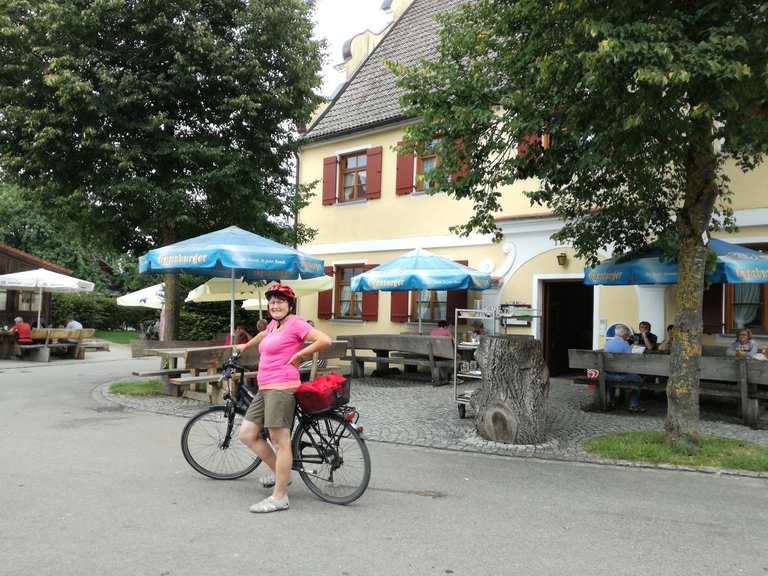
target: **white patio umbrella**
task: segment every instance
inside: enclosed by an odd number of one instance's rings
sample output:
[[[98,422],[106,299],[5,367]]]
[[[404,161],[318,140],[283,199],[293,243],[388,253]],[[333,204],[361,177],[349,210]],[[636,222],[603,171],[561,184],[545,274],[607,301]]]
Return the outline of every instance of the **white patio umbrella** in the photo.
[[[334,280],[332,277],[325,275],[321,277],[311,279],[290,281],[286,282],[294,291],[297,297],[301,297],[314,294],[323,291],[328,290],[333,288]],[[242,308],[251,311],[262,310],[264,306],[269,305],[266,299],[257,299],[248,299],[243,302]]]
[[[212,278],[189,292],[184,302],[192,302],[196,303],[211,302],[229,301],[234,298],[234,300],[245,300],[259,297],[259,288],[253,284],[248,283],[239,278],[234,281],[234,294],[232,279],[224,278]]]
[[[117,305],[127,307],[142,307],[154,309],[162,309],[164,302],[164,283],[159,283],[124,295],[117,298]]]
[[[90,292],[94,290],[94,283],[51,271],[43,268],[8,274],[0,275],[0,288],[15,290],[30,289],[37,289],[42,303],[42,292],[60,293]],[[37,317],[37,327],[40,328],[41,305]]]

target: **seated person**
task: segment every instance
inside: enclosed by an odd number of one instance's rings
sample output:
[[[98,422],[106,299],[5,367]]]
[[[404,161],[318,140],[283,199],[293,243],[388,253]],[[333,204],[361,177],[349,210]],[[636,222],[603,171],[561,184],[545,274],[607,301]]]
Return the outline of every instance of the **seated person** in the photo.
[[[483,322],[479,320],[475,320],[472,324],[472,330],[473,334],[477,335],[481,335],[485,334],[485,328]]]
[[[251,336],[245,329],[244,325],[241,323],[237,323],[235,327],[234,337],[235,345],[244,344],[251,340]],[[226,345],[232,345],[230,334],[227,334],[225,342]]]
[[[730,356],[743,357],[752,357],[759,352],[758,346],[752,339],[752,331],[746,328],[742,328],[739,332],[737,338],[729,347],[726,351],[726,354]]]
[[[65,329],[70,330],[82,330],[83,327],[82,324],[71,317],[68,317],[65,325]],[[80,340],[74,339],[65,338],[57,340],[61,343],[68,344],[78,344]]]
[[[639,332],[634,335],[632,344],[645,347],[647,351],[652,351],[656,349],[658,340],[657,336],[651,332],[651,324],[646,321],[641,321],[639,324]]]
[[[17,344],[33,344],[33,341],[31,337],[31,325],[25,322],[22,317],[16,317],[14,320],[15,324],[9,330],[16,333]]]
[[[675,325],[671,324],[666,327],[666,337],[664,341],[660,344],[659,344],[657,349],[659,352],[668,353],[671,351],[671,345],[674,339],[673,332],[674,326]]]
[[[627,340],[633,339],[629,329],[623,325],[616,326],[615,337],[605,343],[604,351],[616,353],[631,353],[631,347]],[[609,405],[614,403],[618,395],[618,389],[609,385],[611,383],[629,383],[640,384],[642,380],[641,376],[637,374],[606,372],[605,377],[608,384],[608,399]],[[629,398],[629,410],[633,412],[642,412],[640,405],[640,391],[638,387],[631,390]]]
[[[430,332],[430,336],[445,336],[450,337],[452,336],[451,332],[448,328],[448,323],[444,320],[440,320],[438,323],[438,327],[431,330]]]
[[[257,327],[257,333],[263,332],[267,328],[268,324],[267,320],[262,318],[258,320],[256,327]]]

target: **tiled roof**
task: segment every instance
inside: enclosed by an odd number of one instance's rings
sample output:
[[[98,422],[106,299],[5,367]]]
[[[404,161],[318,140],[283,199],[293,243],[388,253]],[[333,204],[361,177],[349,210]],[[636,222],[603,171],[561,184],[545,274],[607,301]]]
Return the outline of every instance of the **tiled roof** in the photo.
[[[53,263],[2,243],[0,243],[0,253],[4,253],[24,261],[33,265],[63,274],[71,274],[72,270],[62,266]]]
[[[429,59],[435,57],[438,41],[439,25],[434,19],[436,14],[453,9],[466,0],[415,0],[392,27],[318,120],[304,135],[304,139],[310,141],[325,139],[404,119],[399,102],[404,90],[395,85],[395,77],[384,64],[390,59],[406,65],[412,65],[423,59]]]

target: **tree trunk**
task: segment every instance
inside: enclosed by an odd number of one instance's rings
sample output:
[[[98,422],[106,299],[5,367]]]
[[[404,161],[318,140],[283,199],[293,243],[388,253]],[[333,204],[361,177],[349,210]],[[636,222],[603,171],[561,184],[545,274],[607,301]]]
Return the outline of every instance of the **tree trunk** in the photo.
[[[704,242],[703,235],[709,228],[714,206],[718,193],[716,178],[717,163],[712,145],[712,134],[710,124],[702,122],[691,136],[691,145],[686,164],[686,194],[683,209],[679,210],[677,224],[679,239],[677,258],[678,278],[674,327],[674,339],[671,350],[670,375],[667,386],[668,410],[665,425],[668,443],[673,446],[686,447],[698,445],[700,436],[699,413],[699,386],[704,278],[709,251]]]
[[[176,274],[170,273],[164,273],[164,325],[163,340],[169,341],[178,339],[178,329],[180,309],[179,303],[178,284],[178,278]],[[163,239],[164,245],[172,244],[175,240],[175,234],[173,229],[169,226],[163,227]]]
[[[471,405],[475,412],[475,425],[481,436],[492,441],[517,444],[534,444],[543,441],[545,430],[546,404],[549,392],[549,374],[542,355],[541,342],[534,339],[499,335],[500,336],[481,336],[476,355],[483,377],[480,389],[472,396]]]
[[[170,273],[165,273],[164,278],[164,331],[162,336],[163,340],[169,341],[178,339],[178,329],[180,309],[178,294],[178,278],[176,274]]]

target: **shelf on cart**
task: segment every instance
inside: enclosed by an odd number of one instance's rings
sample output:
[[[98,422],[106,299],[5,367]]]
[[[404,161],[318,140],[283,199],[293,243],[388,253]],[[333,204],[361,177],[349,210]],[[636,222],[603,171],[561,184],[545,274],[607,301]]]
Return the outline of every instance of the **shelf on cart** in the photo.
[[[463,372],[459,372],[457,375],[458,377],[463,378],[481,379],[482,377],[481,371],[477,370],[478,371]]]
[[[478,343],[467,342],[463,342],[463,343],[456,344],[458,349],[471,350],[477,349],[478,345]]]

